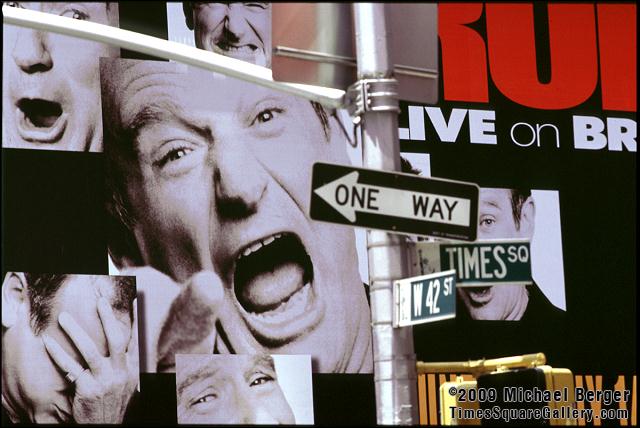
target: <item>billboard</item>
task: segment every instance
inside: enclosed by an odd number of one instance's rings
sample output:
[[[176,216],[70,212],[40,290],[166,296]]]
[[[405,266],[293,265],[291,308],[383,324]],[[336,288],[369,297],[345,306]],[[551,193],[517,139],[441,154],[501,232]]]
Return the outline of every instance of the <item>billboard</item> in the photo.
[[[5,26],[3,36],[3,195],[3,274],[24,272],[135,276],[138,295],[140,391],[123,420],[153,424],[177,423],[176,354],[272,355],[279,375],[278,359],[304,359],[304,388],[281,387],[298,423],[375,424],[375,406],[365,229],[314,221],[309,216],[312,185],[311,167],[316,161],[362,168],[360,136],[345,112],[324,109],[318,104],[126,50],[115,52],[67,38]],[[635,4],[445,3],[437,5],[437,44],[420,32],[413,37],[437,48],[437,90],[432,104],[401,100],[398,132],[404,173],[478,184],[478,239],[529,239],[532,283],[456,288],[455,318],[413,326],[416,355],[421,361],[453,361],[544,352],[552,366],[568,368],[588,381],[596,373],[603,377],[589,389],[610,389],[635,375],[636,311],[636,37]],[[47,10],[78,19],[110,18],[109,25],[188,44],[266,66],[274,62],[270,33],[270,3],[124,2]],[[59,403],[49,422],[83,419]],[[415,257],[412,277],[437,272],[426,259]],[[13,400],[3,401],[3,418],[24,414]],[[62,381],[75,384],[83,371],[64,370]],[[421,378],[419,388],[425,406],[427,381],[435,387],[435,378]],[[8,281],[5,296],[17,298],[15,281]],[[438,241],[413,234],[409,242]],[[408,41],[405,55],[422,44]],[[92,129],[74,131],[79,120]],[[273,385],[261,377],[254,386]]]

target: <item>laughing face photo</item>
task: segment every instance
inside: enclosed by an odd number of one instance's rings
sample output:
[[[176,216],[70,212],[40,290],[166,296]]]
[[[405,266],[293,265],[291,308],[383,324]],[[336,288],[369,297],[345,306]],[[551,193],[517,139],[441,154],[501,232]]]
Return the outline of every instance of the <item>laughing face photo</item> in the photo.
[[[189,30],[193,30],[195,46],[199,48],[262,66],[270,67],[271,61],[271,4],[264,2],[190,2],[183,2],[184,21]]]

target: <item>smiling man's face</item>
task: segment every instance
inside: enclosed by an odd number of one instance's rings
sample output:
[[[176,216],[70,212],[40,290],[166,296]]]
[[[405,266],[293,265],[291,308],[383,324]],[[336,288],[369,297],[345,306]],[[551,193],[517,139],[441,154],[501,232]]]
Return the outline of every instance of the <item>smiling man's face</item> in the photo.
[[[225,285],[226,303],[219,315],[224,334],[218,336],[217,349],[222,352],[312,354],[315,372],[371,371],[369,312],[364,288],[359,276],[354,234],[351,229],[310,220],[307,215],[310,200],[311,170],[314,162],[348,163],[345,138],[337,123],[325,128],[318,113],[310,102],[235,80],[192,69],[186,74],[175,65],[140,62],[112,74],[108,98],[117,98],[110,108],[120,113],[108,123],[120,123],[125,133],[134,135],[134,151],[105,142],[107,158],[119,158],[117,169],[110,172],[126,178],[127,195],[135,221],[134,232],[145,262],[183,282],[199,270],[216,270]]]
[[[271,62],[271,4],[261,2],[230,2],[226,3],[206,2],[199,2],[194,4],[193,9],[194,34],[196,47],[263,66],[269,67]]]
[[[4,26],[3,39],[3,147],[83,151],[102,151],[102,128],[100,102],[99,69],[99,58],[119,56],[119,49],[108,45],[52,33],[13,26]],[[118,25],[117,3],[111,3],[108,8],[106,3],[32,3],[8,2],[13,6],[114,26]]]

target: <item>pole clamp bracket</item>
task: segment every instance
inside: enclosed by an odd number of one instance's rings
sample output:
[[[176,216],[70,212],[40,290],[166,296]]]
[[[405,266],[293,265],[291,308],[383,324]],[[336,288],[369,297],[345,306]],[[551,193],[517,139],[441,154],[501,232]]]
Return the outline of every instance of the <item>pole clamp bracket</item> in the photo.
[[[345,94],[345,106],[356,125],[361,121],[361,116],[366,112],[384,112],[391,111],[400,112],[398,100],[398,81],[393,78],[377,78],[373,79],[361,79],[349,86]]]

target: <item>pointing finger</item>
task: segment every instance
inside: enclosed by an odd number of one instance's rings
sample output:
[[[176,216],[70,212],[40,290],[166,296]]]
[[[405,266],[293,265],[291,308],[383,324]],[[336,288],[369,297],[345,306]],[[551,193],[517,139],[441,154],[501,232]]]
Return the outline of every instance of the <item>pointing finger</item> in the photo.
[[[160,356],[158,366],[171,370],[175,365],[175,353],[212,353],[216,319],[223,301],[223,286],[218,276],[212,272],[200,272],[192,277],[173,302],[159,337],[158,347]]]
[[[150,267],[129,269],[121,274],[136,277],[137,299],[139,314],[137,312],[139,333],[138,341],[140,362],[140,371],[144,373],[157,371],[157,351],[158,338],[165,322],[172,303],[182,289],[181,285],[165,274]]]

